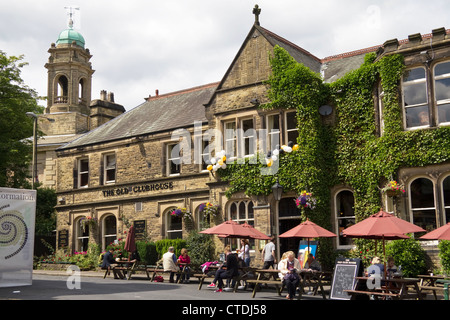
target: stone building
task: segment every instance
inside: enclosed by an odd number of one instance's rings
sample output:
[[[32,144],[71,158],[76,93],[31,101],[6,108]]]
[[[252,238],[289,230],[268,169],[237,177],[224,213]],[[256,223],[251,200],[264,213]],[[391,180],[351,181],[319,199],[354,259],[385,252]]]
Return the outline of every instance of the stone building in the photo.
[[[229,199],[224,195],[229,186],[206,168],[211,162],[210,149],[213,141],[215,152],[225,149],[228,159],[243,159],[261,151],[273,150],[275,140],[281,145],[296,140],[298,134],[295,110],[278,110],[264,111],[257,107],[267,101],[267,87],[264,82],[270,75],[269,55],[275,46],[281,46],[296,60],[322,76],[325,82],[333,82],[361,66],[367,53],[376,51],[378,58],[395,53],[404,55],[407,68],[414,77],[408,79],[407,72],[401,84],[404,101],[412,99],[414,103],[403,102],[403,130],[426,130],[450,124],[447,83],[450,78],[449,41],[446,29],[436,29],[429,35],[411,35],[407,41],[390,40],[382,45],[321,59],[259,25],[259,11],[255,10],[255,21],[224,76],[219,82],[166,94],[158,94],[147,98],[143,104],[123,114],[117,107],[105,107],[104,100],[98,101],[96,107],[90,106],[91,130],[57,149],[56,188],[58,196],[57,215],[58,246],[74,251],[85,251],[90,240],[105,247],[114,240],[122,238],[128,224],[134,224],[139,236],[154,240],[185,237],[191,227],[201,228],[201,222],[215,223],[230,219],[251,224],[264,233],[277,235],[297,225],[300,218],[294,200],[297,194],[285,192],[278,203],[272,196],[257,196],[235,193]],[[450,166],[446,160],[442,164],[400,169],[399,179],[408,188],[408,195],[395,204],[401,217],[420,225],[438,227],[450,220]],[[342,228],[355,222],[353,189],[340,184],[331,190],[330,222],[335,233],[339,234]],[[200,212],[201,204],[210,202],[221,207],[218,221],[212,221]],[[377,129],[383,135],[383,105],[376,97],[383,96],[378,87],[374,90]],[[318,110],[324,125],[333,125],[336,119],[334,106]],[[277,242],[278,253],[296,249],[299,239],[284,239]],[[192,224],[171,213],[179,207],[192,214]],[[337,237],[334,244],[337,249],[349,249],[353,246],[348,239]],[[428,114],[428,121],[425,125],[416,123],[419,113],[425,110]],[[96,228],[84,229],[83,223],[87,217],[95,219]],[[90,80],[88,76],[76,79],[77,87],[89,86]],[[252,254],[256,256],[264,243],[255,240],[252,244]],[[87,62],[89,54],[78,46],[76,53]],[[387,209],[394,212],[393,199],[386,198],[384,202]],[[88,116],[81,111],[86,105],[78,105],[76,117]],[[422,100],[413,95],[413,91],[423,94]],[[58,108],[49,101],[49,111]],[[420,192],[414,196],[410,190]],[[431,251],[435,243],[429,243]],[[73,112],[69,107],[64,112]]]

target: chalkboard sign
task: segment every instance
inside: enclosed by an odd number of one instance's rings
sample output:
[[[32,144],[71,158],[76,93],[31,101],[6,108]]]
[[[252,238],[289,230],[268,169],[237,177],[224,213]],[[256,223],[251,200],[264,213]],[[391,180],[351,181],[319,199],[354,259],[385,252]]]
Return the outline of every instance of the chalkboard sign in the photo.
[[[58,231],[58,247],[59,249],[66,248],[68,245],[68,231],[67,229],[63,229]]]
[[[138,240],[145,240],[146,226],[146,221],[144,220],[136,220],[135,222],[134,220],[135,235],[135,239]]]
[[[350,295],[343,290],[353,290],[356,282],[354,278],[362,273],[361,263],[361,259],[348,259],[338,258],[335,263],[333,279],[331,288],[330,299],[346,300],[350,300]]]

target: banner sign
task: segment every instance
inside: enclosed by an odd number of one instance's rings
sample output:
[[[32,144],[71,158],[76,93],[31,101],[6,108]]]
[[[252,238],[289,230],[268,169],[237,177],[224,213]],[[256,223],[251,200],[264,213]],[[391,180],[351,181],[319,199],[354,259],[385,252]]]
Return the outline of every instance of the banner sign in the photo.
[[[33,256],[35,229],[36,197],[36,190],[31,190],[4,188],[0,188],[0,287],[32,285]]]

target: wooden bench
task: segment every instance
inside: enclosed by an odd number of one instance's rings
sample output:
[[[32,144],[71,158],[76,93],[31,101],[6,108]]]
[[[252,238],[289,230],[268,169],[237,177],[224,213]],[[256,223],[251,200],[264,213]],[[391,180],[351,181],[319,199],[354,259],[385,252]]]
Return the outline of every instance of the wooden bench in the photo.
[[[281,280],[274,280],[256,279],[250,279],[245,282],[250,283],[251,283],[255,284],[252,295],[252,298],[254,298],[258,289],[258,285],[263,284],[271,285],[275,285],[276,287],[277,294],[280,296],[285,286],[284,283],[283,284]],[[281,283],[281,287],[279,287],[280,285]]]
[[[177,276],[179,275],[177,284],[178,283],[180,282],[182,278],[181,275],[185,274],[187,273],[182,270],[172,271],[163,269],[162,266],[157,266],[153,268],[147,268],[146,271],[148,275],[150,271],[151,272],[153,273],[151,279],[149,280],[153,282],[155,277],[159,274],[161,273],[165,274],[169,274],[172,272],[174,272]]]
[[[233,288],[233,292],[237,292],[237,290],[241,281],[245,282],[244,290],[246,290],[248,282],[252,280],[249,279],[249,274],[255,270],[257,270],[255,268],[245,267],[244,268],[240,268],[240,274],[236,276],[231,278],[230,281],[235,282],[235,284]],[[205,279],[214,279],[216,275],[212,275],[196,273],[197,274],[193,274],[193,276],[199,279],[199,285],[198,290],[201,290],[202,287]]]
[[[353,296],[354,295],[362,295],[373,296],[377,298],[380,297],[388,297],[399,298],[401,294],[397,293],[391,293],[372,291],[368,291],[350,290],[345,290],[344,291]]]

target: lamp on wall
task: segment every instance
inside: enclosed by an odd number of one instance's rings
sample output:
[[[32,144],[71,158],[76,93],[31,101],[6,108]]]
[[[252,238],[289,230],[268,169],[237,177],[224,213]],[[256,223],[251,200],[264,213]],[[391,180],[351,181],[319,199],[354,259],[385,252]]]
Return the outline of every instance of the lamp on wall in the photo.
[[[274,198],[276,201],[280,201],[281,199],[282,194],[283,190],[283,186],[279,184],[278,177],[276,183],[272,186],[272,190],[273,192]]]

